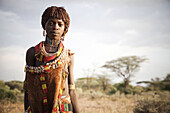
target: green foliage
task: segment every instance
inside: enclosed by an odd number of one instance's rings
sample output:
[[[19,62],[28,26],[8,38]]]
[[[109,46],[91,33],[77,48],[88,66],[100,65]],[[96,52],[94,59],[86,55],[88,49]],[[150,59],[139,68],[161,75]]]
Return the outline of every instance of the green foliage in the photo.
[[[3,80],[0,80],[0,87],[4,87],[5,85]]]
[[[90,89],[97,90],[100,88],[98,87],[99,85],[97,78],[93,77],[89,77],[87,78],[86,76],[85,78],[81,78],[77,79],[75,83],[76,83],[76,88],[82,88],[83,91],[88,90],[88,86],[90,86]],[[88,81],[90,82],[87,82]]]
[[[117,88],[115,86],[111,86],[110,90],[108,94],[111,95],[116,93],[117,92]]]
[[[22,92],[23,92],[23,82],[19,81],[10,81],[8,82],[4,82],[6,83],[4,84],[9,86],[11,90],[17,89]]]
[[[148,84],[148,88],[147,86],[146,91],[154,91],[165,90],[170,91],[170,74],[167,74],[167,75],[164,80],[160,80],[160,78],[156,77],[155,79],[151,79],[151,81],[142,81],[136,83],[139,84],[143,83]]]
[[[135,86],[133,89],[133,94],[141,94],[145,89],[141,86]]]
[[[21,91],[16,88],[14,90],[10,90],[16,95],[17,95],[21,93]]]
[[[141,94],[145,89],[141,86],[137,86],[133,87],[132,85],[127,85],[129,86],[125,88],[125,83],[123,82],[121,83],[117,83],[112,86],[110,90],[109,94],[113,94],[117,92],[118,91],[120,91],[120,93],[129,94]]]
[[[12,81],[3,83],[5,82],[2,80],[0,82],[0,99],[1,103],[4,102],[5,102],[5,103],[9,101],[9,102],[13,102],[13,103],[17,101],[17,98],[20,93],[21,95],[21,93],[23,90],[23,83],[19,81]]]
[[[111,86],[109,76],[103,75],[98,75],[98,84],[100,88],[101,86],[101,90],[104,92],[108,92],[109,89],[110,91]]]
[[[163,81],[162,80],[163,83],[162,90],[166,90],[170,91],[170,74],[167,74],[167,75]]]
[[[115,94],[118,90],[120,93],[121,94],[131,94],[135,95],[136,94],[140,95],[142,92],[155,91],[166,91],[164,90],[170,91],[170,74],[169,74],[164,78],[166,79],[161,80],[157,76],[156,78],[151,80],[152,81],[143,81],[137,82],[138,84],[142,83],[149,84],[147,87],[137,86],[133,87],[135,86],[129,85],[131,84],[126,85],[125,81],[121,82],[122,83],[117,83],[113,85],[110,84],[109,79],[104,76],[98,76],[98,78],[91,77],[91,82],[89,84],[91,89],[95,91],[99,91],[109,95]],[[88,90],[87,82],[87,78],[81,78],[76,81],[76,88],[81,88],[83,92],[87,90]]]
[[[138,103],[135,109],[134,108],[134,113],[169,113],[170,109],[169,105],[170,107],[170,101],[162,100],[157,100],[159,101],[153,100],[141,100],[139,101],[138,102]]]
[[[3,100],[11,101],[12,102],[16,102],[16,95],[11,91],[7,89],[1,88],[0,89],[0,98],[1,102]]]
[[[121,83],[117,83],[113,85],[109,93],[112,94],[117,93],[115,91],[119,90],[121,92],[119,93],[129,94],[133,94],[133,86],[129,85],[127,85],[129,86],[125,88],[125,83],[123,82]]]
[[[136,56],[128,56],[126,57],[122,57],[115,60],[113,60],[106,62],[106,64],[101,67],[103,67],[109,69],[113,72],[117,74],[116,75],[123,78],[125,83],[125,88],[129,85],[130,81],[130,78],[134,76],[134,73],[138,71],[140,67],[140,64],[147,60],[148,60],[148,59]]]
[[[128,88],[122,88],[120,89],[120,93],[129,94],[133,94],[133,89],[130,87],[126,87]]]

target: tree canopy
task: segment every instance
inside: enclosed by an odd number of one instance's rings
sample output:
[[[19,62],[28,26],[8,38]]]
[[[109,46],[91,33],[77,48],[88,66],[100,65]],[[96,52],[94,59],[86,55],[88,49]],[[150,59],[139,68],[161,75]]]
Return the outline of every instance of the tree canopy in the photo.
[[[122,57],[115,60],[113,60],[106,62],[106,64],[101,67],[103,67],[109,69],[114,72],[120,77],[123,77],[125,84],[126,84],[125,87],[129,84],[130,80],[131,77],[134,76],[134,72],[138,71],[140,67],[140,64],[145,61],[149,59],[146,58],[137,56],[125,56],[127,57]]]

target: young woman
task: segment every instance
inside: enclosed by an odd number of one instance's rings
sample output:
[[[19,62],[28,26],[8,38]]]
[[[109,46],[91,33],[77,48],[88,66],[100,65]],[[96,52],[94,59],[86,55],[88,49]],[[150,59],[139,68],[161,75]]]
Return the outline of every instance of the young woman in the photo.
[[[28,49],[26,55],[26,66],[25,68],[26,76],[24,84],[25,94],[25,98],[24,102],[25,106],[25,111],[29,113],[33,112],[34,113],[59,113],[57,112],[64,113],[79,113],[79,109],[75,89],[74,78],[73,74],[74,56],[63,44],[64,39],[69,27],[70,21],[69,15],[63,7],[50,6],[43,12],[41,23],[43,28],[46,33],[45,41],[41,42],[35,46]]]

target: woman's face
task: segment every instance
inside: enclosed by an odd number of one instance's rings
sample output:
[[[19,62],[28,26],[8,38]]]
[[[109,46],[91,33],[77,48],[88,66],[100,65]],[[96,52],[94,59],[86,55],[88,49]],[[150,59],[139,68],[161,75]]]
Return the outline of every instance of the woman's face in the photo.
[[[64,32],[64,26],[65,26],[63,21],[59,19],[54,18],[50,18],[50,20],[49,18],[45,25],[45,29],[48,37],[52,39],[59,40],[60,40],[61,37]]]

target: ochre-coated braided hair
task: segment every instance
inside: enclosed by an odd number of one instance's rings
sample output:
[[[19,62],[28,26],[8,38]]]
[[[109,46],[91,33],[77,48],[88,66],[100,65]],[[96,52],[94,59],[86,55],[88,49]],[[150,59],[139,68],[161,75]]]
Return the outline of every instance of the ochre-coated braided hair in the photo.
[[[42,17],[41,23],[44,30],[45,30],[45,25],[49,18],[55,18],[63,20],[65,24],[65,27],[64,32],[62,36],[64,37],[68,30],[70,23],[70,19],[68,14],[64,8],[62,7],[50,6],[52,7],[49,7],[43,12]]]

